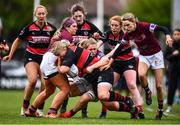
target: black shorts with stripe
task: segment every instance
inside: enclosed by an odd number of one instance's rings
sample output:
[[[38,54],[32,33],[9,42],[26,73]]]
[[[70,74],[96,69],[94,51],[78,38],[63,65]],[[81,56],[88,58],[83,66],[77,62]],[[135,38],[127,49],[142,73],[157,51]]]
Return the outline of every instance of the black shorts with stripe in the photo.
[[[88,82],[88,83],[92,84],[93,90],[96,96],[97,96],[97,86],[99,83],[106,82],[111,84],[112,86],[113,84],[114,79],[113,72],[112,68],[109,68],[109,69],[101,71],[98,69],[94,70],[92,73],[88,74],[85,76],[84,77]]]
[[[132,59],[124,61],[120,60],[115,60],[112,65],[113,71],[119,73],[117,74],[121,74],[121,75],[127,70],[136,70],[136,62],[135,58],[132,58]]]
[[[39,64],[40,66],[43,56],[44,55],[39,55],[33,54],[27,51],[25,53],[25,60],[24,65],[25,67],[27,63],[31,62],[35,62]]]

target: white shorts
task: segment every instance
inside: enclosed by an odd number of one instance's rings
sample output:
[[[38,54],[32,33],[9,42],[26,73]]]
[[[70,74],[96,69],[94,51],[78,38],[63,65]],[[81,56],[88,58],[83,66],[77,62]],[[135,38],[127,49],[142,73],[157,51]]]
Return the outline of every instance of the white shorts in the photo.
[[[111,84],[107,82],[102,82],[97,84],[99,85],[97,86],[101,86],[101,85],[109,87],[111,90],[112,88],[112,84]]]
[[[40,66],[41,72],[42,72],[45,79],[47,79],[53,76],[58,73],[58,69],[56,65],[55,67],[55,62],[57,59],[57,55],[56,57],[53,53],[49,52],[46,52],[43,56],[42,62],[41,62]]]
[[[77,77],[75,79],[74,77],[74,82],[72,83],[76,84],[76,85],[78,88],[81,94],[84,94],[85,93],[89,95],[93,102],[94,101],[96,100],[96,97],[91,84],[87,82],[88,81],[83,78]]]
[[[152,69],[159,69],[164,68],[164,62],[163,55],[162,51],[158,52],[158,53],[148,56],[139,55],[139,62],[145,62],[143,63],[147,64],[148,68],[150,67]]]

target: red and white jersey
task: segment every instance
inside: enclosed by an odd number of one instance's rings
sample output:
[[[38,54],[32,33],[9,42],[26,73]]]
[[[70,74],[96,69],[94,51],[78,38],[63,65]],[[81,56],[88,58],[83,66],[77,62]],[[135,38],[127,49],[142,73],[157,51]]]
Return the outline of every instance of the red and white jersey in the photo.
[[[29,25],[22,29],[18,37],[19,39],[27,41],[26,50],[27,51],[33,54],[42,55],[46,52],[47,52],[50,42],[51,38],[55,32],[56,30],[56,28],[52,25],[49,23],[46,24],[41,28],[37,25],[36,24],[34,21],[33,23]]]

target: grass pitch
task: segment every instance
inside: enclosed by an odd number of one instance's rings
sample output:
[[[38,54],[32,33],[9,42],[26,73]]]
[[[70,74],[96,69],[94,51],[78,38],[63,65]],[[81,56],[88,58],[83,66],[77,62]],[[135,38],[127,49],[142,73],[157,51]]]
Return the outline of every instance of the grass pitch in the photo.
[[[63,119],[59,118],[55,119],[39,118],[33,118],[20,116],[20,109],[22,104],[23,96],[23,91],[21,90],[0,90],[0,124],[180,124],[180,105],[174,104],[173,111],[174,112],[170,114],[166,117],[163,117],[162,120],[154,120],[155,115],[157,107],[156,98],[155,96],[153,99],[153,104],[150,106],[146,106],[144,103],[144,110],[145,116],[146,118],[142,120],[130,119],[130,115],[127,113],[120,112],[108,111],[106,119],[99,119],[98,117],[101,110],[101,104],[98,102],[93,102],[89,103],[88,108],[88,114],[89,118],[87,119],[82,119],[81,116],[81,112],[77,113],[73,118],[67,119]],[[79,97],[74,97],[76,98],[70,98],[68,105],[68,110],[72,108],[74,104],[78,101]],[[45,107],[45,111],[47,114],[47,111],[54,95],[52,95],[46,102]],[[34,99],[37,94],[37,92],[35,92],[31,101]],[[167,107],[165,106],[164,110]]]

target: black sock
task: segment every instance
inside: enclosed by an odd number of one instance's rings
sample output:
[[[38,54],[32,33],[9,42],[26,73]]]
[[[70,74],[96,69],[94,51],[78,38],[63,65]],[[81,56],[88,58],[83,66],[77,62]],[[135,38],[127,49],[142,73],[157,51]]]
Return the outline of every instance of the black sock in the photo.
[[[60,109],[60,113],[62,113],[66,112],[66,110],[68,103],[69,98],[68,98],[64,100],[62,104]]]
[[[64,100],[62,106],[67,106],[69,98],[68,98]]]
[[[23,100],[23,108],[27,109],[30,103],[29,100]]]
[[[163,109],[163,100],[158,100],[158,107],[159,109]]]
[[[45,105],[44,101],[38,108],[39,109],[43,109],[44,107],[44,103]]]
[[[144,87],[145,92],[151,91],[150,90],[148,84]]]
[[[116,93],[112,91],[110,91],[110,94],[109,101],[124,101],[125,97],[123,96],[118,93]]]
[[[82,113],[87,113],[87,109],[88,105],[85,105],[82,109]]]
[[[125,103],[119,102],[119,110],[117,111],[124,111],[129,112],[131,110],[129,108]]]

